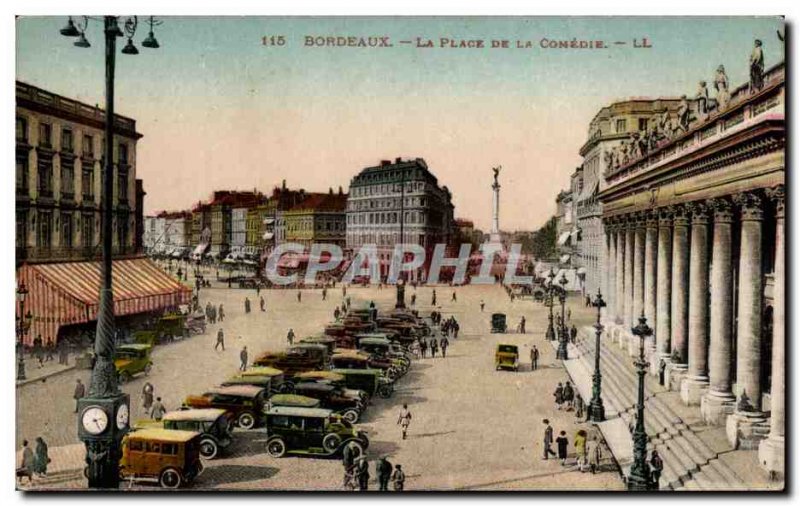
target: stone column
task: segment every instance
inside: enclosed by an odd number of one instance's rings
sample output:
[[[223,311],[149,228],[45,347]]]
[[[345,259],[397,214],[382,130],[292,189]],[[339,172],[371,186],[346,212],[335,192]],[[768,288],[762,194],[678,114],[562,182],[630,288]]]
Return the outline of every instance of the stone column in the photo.
[[[773,321],[771,396],[770,430],[768,438],[760,443],[758,452],[760,464],[768,471],[781,475],[785,475],[785,325],[785,241],[784,236],[785,208],[785,193],[784,186],[780,185],[770,191],[770,196],[776,205],[776,233],[773,302],[774,306]]]
[[[755,449],[759,440],[765,436],[769,429],[762,409],[761,370],[761,340],[763,300],[762,245],[763,207],[763,198],[759,192],[747,192],[736,196],[735,201],[741,210],[741,237],[738,292],[737,356],[736,361],[737,382],[736,389],[737,398],[735,412],[726,419],[726,430],[729,441],[734,448]]]
[[[634,217],[634,234],[633,265],[632,308],[630,321],[626,322],[627,327],[626,330],[630,334],[630,329],[636,326],[643,311],[644,301],[644,276],[645,223],[643,214],[637,213]],[[630,356],[637,356],[639,352],[639,344],[638,339],[629,338],[627,350]]]
[[[673,206],[671,210],[673,217],[672,272],[671,315],[671,361],[666,370],[665,379],[665,385],[674,390],[679,390],[680,382],[687,369],[688,345],[689,244],[689,216],[685,206]]]
[[[686,405],[699,405],[702,395],[707,391],[709,382],[708,373],[708,349],[709,281],[709,253],[708,249],[709,229],[709,210],[707,205],[697,202],[689,204],[692,215],[690,265],[689,311],[689,337],[688,370],[687,375],[681,383],[681,398]]]
[[[659,213],[657,273],[656,304],[657,312],[655,329],[657,348],[657,352],[651,361],[651,368],[660,374],[662,361],[665,367],[670,360],[671,332],[671,297],[672,275],[672,214],[669,209],[662,209]]]
[[[634,295],[633,284],[634,286],[634,263],[635,225],[631,216],[627,219],[625,234],[625,279],[624,288],[625,310],[620,337],[622,346],[626,347],[630,340],[630,335],[631,323],[633,319]]]
[[[651,328],[657,329],[656,301],[657,263],[657,255],[658,227],[657,212],[653,211],[647,213],[646,218],[644,262],[644,313]],[[655,331],[652,336],[647,339],[647,347],[646,351],[648,359],[652,362],[652,358],[656,355],[655,351],[658,337]],[[651,373],[657,373],[651,367]]]
[[[603,295],[607,302],[607,311],[606,313],[608,322],[613,322],[616,315],[616,240],[617,232],[614,224],[607,222],[606,229],[608,235],[606,260],[607,282]]]
[[[616,224],[616,273],[615,277],[616,287],[615,299],[616,319],[616,324],[621,325],[624,320],[625,308],[624,286],[625,272],[624,256],[626,237],[624,223],[617,219]]]
[[[729,199],[714,199],[710,204],[714,211],[714,223],[710,287],[711,291],[710,318],[709,372],[710,382],[709,390],[701,399],[701,412],[704,420],[711,425],[724,425],[727,416],[734,411],[735,397],[732,392],[732,377],[731,362],[733,331],[733,279],[732,246],[733,207]]]

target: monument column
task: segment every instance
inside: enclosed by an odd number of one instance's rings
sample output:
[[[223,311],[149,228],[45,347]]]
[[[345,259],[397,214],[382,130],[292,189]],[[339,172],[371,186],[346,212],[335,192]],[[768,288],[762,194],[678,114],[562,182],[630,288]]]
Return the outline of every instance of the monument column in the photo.
[[[761,340],[763,300],[762,248],[763,206],[763,198],[759,192],[748,192],[736,195],[735,200],[741,211],[741,237],[738,294],[737,356],[736,361],[737,385],[736,392],[737,398],[735,412],[726,419],[726,430],[729,441],[734,448],[755,449],[759,440],[766,436],[769,429],[762,409],[761,370]]]
[[[672,271],[672,215],[669,209],[661,209],[658,218],[658,243],[656,303],[657,313],[655,329],[656,336],[657,352],[651,359],[651,369],[660,375],[662,368],[666,366],[670,359],[671,333],[671,293]]]
[[[708,373],[708,352],[709,258],[708,244],[709,232],[709,210],[707,205],[697,202],[692,202],[690,208],[692,214],[690,267],[689,318],[689,337],[688,370],[687,375],[681,383],[681,398],[686,405],[699,405],[702,395],[707,391],[709,382]]]
[[[711,291],[710,320],[709,371],[710,383],[709,390],[701,399],[701,412],[704,420],[711,425],[724,425],[726,417],[734,411],[735,397],[732,392],[732,372],[731,368],[733,343],[733,279],[732,246],[733,207],[729,199],[716,199],[710,202],[714,212],[713,244],[710,286]]]
[[[665,385],[674,390],[679,389],[681,380],[687,369],[688,327],[689,262],[689,217],[685,206],[680,205],[671,207],[673,218],[672,269],[671,318],[671,360],[666,369],[665,376]]]
[[[499,166],[492,169],[494,173],[494,180],[492,185],[493,193],[493,204],[492,225],[492,229],[490,235],[490,243],[500,243],[501,241],[499,222],[499,197],[500,185],[498,179],[501,167]]]
[[[770,430],[768,438],[760,443],[758,452],[760,464],[769,472],[781,475],[785,475],[785,320],[785,241],[784,237],[785,209],[785,187],[781,185],[771,190],[769,194],[776,206],[776,233],[775,256],[773,302],[774,306],[773,323],[772,360]]]
[[[649,211],[646,215],[645,227],[644,275],[644,310],[645,316],[653,329],[657,329],[656,298],[657,269],[658,227],[657,211]],[[656,344],[660,337],[654,332],[653,335],[647,338],[647,343],[646,356],[651,360],[655,356]],[[657,372],[651,368],[651,373]]]

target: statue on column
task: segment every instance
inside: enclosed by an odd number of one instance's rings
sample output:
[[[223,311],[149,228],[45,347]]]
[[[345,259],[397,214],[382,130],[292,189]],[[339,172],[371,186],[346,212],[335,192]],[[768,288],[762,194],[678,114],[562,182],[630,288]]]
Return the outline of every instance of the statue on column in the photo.
[[[499,184],[498,179],[500,171],[502,167],[503,166],[497,166],[499,167],[494,167],[492,168],[494,181],[492,187],[493,188],[499,188]]]

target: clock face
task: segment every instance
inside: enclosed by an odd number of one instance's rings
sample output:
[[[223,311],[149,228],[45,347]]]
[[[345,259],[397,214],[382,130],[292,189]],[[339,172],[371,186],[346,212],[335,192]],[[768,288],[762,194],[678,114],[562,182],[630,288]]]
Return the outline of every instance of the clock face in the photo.
[[[108,417],[103,409],[97,406],[90,406],[83,411],[82,418],[82,423],[83,427],[88,433],[96,435],[102,433],[107,429],[108,423]]]
[[[117,410],[116,419],[116,424],[118,429],[122,429],[128,426],[129,420],[129,409],[127,404],[121,404]]]

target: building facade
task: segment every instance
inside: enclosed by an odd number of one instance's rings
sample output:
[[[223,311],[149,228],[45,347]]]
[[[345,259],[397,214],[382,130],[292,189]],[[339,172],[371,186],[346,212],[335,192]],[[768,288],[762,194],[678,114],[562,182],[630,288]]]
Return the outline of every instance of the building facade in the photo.
[[[351,180],[347,205],[347,218],[346,248],[351,251],[356,251],[366,244],[377,245],[382,274],[387,275],[395,244],[402,243],[418,244],[426,250],[426,259],[430,259],[435,245],[441,243],[447,244],[453,236],[454,226],[454,208],[451,194],[446,186],[441,186],[422,158],[404,161],[398,158],[393,162],[384,159],[378,166],[365,168]]]
[[[642,313],[655,332],[647,347],[654,375],[662,371],[665,385],[676,391],[687,405],[697,406],[706,424],[724,426],[733,448],[758,449],[759,461],[768,471],[784,472],[785,394],[785,67],[780,63],[766,72],[763,87],[750,90],[746,84],[732,90],[725,101],[719,96],[716,108],[704,113],[696,103],[684,114],[681,128],[672,130],[661,143],[621,161],[617,152],[603,174],[607,185],[598,195],[603,211],[605,260],[596,275],[602,280],[608,305],[606,315],[612,338],[634,354],[637,343],[629,331]]]
[[[230,253],[237,257],[243,258],[246,253],[247,237],[247,216],[249,208],[245,207],[236,207],[231,210],[231,244]]]
[[[25,262],[56,261],[99,258],[102,250],[100,245],[102,171],[104,164],[104,130],[105,114],[103,110],[47,91],[25,83],[16,81],[16,265]],[[136,145],[142,135],[136,131],[136,122],[131,118],[115,115],[116,135],[113,141],[114,148],[113,231],[113,251],[115,255],[135,254],[143,239],[136,237],[137,231],[143,232],[143,224],[136,225],[144,192],[136,177]]]
[[[341,192],[335,194],[332,189],[327,193],[315,193],[307,194],[306,198],[281,214],[285,224],[285,241],[300,244],[309,249],[313,243],[335,244],[340,247],[345,248],[345,232],[346,228],[345,215],[348,195]]]

